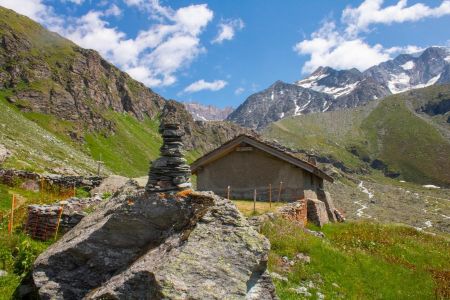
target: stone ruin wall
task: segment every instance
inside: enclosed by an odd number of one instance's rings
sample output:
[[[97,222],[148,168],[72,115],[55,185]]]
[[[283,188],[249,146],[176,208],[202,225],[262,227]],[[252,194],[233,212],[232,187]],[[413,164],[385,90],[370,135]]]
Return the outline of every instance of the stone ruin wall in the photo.
[[[104,177],[92,176],[88,177],[80,176],[71,176],[55,174],[40,174],[28,171],[19,170],[11,169],[0,169],[0,183],[10,186],[15,186],[19,182],[26,182],[32,185],[38,189],[42,180],[53,185],[65,188],[82,187],[90,190],[91,189],[100,185]]]
[[[68,231],[77,225],[87,214],[85,210],[95,207],[103,201],[99,196],[94,196],[96,197],[83,199],[73,198],[56,203],[52,205],[28,205],[28,216],[25,225],[25,232],[33,238],[46,241],[55,237],[57,231],[62,234]]]

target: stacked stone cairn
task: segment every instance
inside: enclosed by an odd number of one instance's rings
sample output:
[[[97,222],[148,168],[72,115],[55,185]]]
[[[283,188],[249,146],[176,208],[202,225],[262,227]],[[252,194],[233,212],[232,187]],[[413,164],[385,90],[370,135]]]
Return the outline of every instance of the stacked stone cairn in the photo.
[[[190,178],[191,174],[190,167],[184,157],[182,138],[184,133],[179,122],[173,117],[167,117],[161,124],[159,131],[163,138],[163,144],[160,150],[162,155],[152,163],[149,174],[149,180],[145,189],[149,192],[156,192],[179,191],[191,188]]]

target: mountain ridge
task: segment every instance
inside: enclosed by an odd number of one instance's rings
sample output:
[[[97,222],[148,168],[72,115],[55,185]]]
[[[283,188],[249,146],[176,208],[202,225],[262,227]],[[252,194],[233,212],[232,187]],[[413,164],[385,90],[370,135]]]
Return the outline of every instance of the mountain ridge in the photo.
[[[183,102],[187,111],[189,111],[193,117],[197,121],[220,121],[225,120],[228,116],[234,109],[230,106],[225,107],[223,108],[219,108],[213,105],[204,105],[200,103],[196,102]]]
[[[356,69],[344,70],[338,70],[328,67],[319,67],[309,76],[293,84],[297,86],[320,93],[311,99],[310,95],[306,100],[301,92],[296,95],[292,94],[290,99],[283,99],[276,94],[275,99],[269,94],[265,93],[269,88],[250,96],[233,112],[229,115],[228,120],[253,129],[261,130],[270,123],[286,117],[295,115],[352,108],[363,105],[368,102],[394,94],[417,88],[421,88],[435,84],[441,84],[450,83],[450,50],[446,47],[430,47],[417,54],[402,54],[393,59],[372,67],[362,72]],[[288,108],[283,110],[278,109],[276,116],[268,109],[259,111],[256,107],[265,101],[273,101],[274,106]],[[289,101],[304,104],[308,103],[301,112],[293,110],[285,103]],[[326,94],[332,97],[320,111],[319,108]],[[265,107],[271,107],[267,103]],[[276,81],[272,86],[280,81]]]

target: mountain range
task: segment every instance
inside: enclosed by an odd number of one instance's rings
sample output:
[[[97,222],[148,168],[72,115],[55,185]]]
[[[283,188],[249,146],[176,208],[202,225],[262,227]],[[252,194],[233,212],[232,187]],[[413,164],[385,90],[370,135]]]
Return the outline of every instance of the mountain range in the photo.
[[[219,108],[213,105],[204,105],[200,103],[196,102],[184,102],[185,107],[191,114],[194,120],[201,121],[220,121],[225,120],[228,116],[234,109],[231,107]]]
[[[437,84],[450,83],[450,49],[445,47],[430,47],[419,53],[411,54],[402,54],[393,59],[372,67],[362,72],[356,69],[344,70],[338,70],[328,67],[320,67],[309,76],[292,84],[277,81],[266,89],[250,96],[234,111],[229,115],[227,119],[243,126],[259,130],[264,128],[269,124],[289,116],[294,116],[317,112],[331,111],[361,106],[370,101],[382,98],[389,95]]]

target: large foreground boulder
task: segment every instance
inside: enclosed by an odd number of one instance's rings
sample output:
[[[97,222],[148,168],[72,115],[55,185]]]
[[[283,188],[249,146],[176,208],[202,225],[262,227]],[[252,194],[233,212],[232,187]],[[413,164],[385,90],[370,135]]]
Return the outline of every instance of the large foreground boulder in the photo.
[[[274,287],[266,269],[269,246],[267,239],[255,231],[230,201],[210,193],[185,192],[177,193],[146,193],[144,189],[128,184],[108,201],[104,202],[95,212],[85,218],[45,252],[39,256],[34,265],[33,279],[41,299],[275,299]]]

